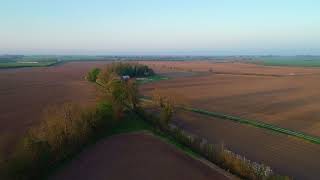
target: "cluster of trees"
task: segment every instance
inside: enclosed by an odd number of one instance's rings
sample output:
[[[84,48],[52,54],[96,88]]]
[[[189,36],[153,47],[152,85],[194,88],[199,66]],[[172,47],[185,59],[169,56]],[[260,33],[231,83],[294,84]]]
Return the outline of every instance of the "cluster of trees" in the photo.
[[[154,91],[152,95],[152,100],[155,104],[160,110],[160,117],[159,117],[157,125],[160,126],[161,129],[166,130],[171,122],[172,117],[174,112],[174,108],[176,104],[174,97],[170,96],[167,96],[162,93],[158,91]]]
[[[46,176],[49,170],[61,162],[67,159],[82,149],[83,146],[94,141],[107,130],[112,127],[115,122],[112,112],[113,106],[107,102],[96,107],[86,108],[73,104],[66,104],[62,106],[55,106],[46,108],[42,122],[37,126],[31,128],[26,136],[20,142],[11,157],[4,162],[0,164],[0,179],[41,179]]]
[[[136,63],[125,63],[119,62],[117,63],[113,63],[109,65],[107,65],[106,70],[110,73],[115,73],[120,76],[129,75],[127,76],[134,77],[144,77],[151,76],[155,74],[153,70],[146,65],[144,65]]]
[[[185,97],[178,93],[169,92],[165,90],[155,89],[152,93],[151,99],[154,105],[159,109],[160,115],[158,120],[158,124],[164,129],[168,128],[171,122],[173,116],[176,110],[176,109],[187,106],[186,98]]]
[[[125,63],[119,62],[117,63],[108,64],[105,68],[100,70],[96,68],[92,70],[88,73],[87,78],[90,81],[95,82],[98,84],[103,95],[103,100],[112,104],[115,118],[119,119],[123,116],[124,112],[128,110],[131,111],[135,111],[139,102],[139,96],[138,89],[136,81],[132,78],[128,79],[122,79],[121,76],[127,75],[131,77],[143,77],[150,76],[154,75],[154,71],[146,65],[142,65],[137,63]]]
[[[116,118],[121,118],[123,114],[126,110],[132,111],[136,110],[137,106],[139,102],[139,97],[137,84],[135,80],[133,79],[123,80],[120,76],[120,75],[109,69],[113,67],[114,66],[118,67],[117,63],[110,66],[108,66],[99,73],[96,83],[99,84],[101,90],[103,95],[103,100],[112,104],[114,108],[114,113]]]
[[[96,82],[98,76],[101,70],[99,68],[95,68],[93,69],[87,73],[86,79],[91,82]]]
[[[140,77],[146,77],[155,75],[154,71],[146,65],[144,65],[136,63],[128,63],[116,62],[118,63],[113,63],[109,64],[103,69],[104,73],[105,76],[106,72],[108,74],[112,74],[116,76],[128,76],[133,78]],[[99,80],[99,75],[101,71],[101,69],[97,68],[95,68],[93,69],[87,73],[86,79],[91,82],[96,82],[98,78]]]

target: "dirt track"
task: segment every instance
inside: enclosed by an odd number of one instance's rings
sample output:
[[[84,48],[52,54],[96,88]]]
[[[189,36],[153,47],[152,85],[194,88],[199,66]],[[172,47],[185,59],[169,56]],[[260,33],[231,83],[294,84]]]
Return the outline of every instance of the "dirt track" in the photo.
[[[206,179],[225,180],[230,179],[199,161],[196,160],[184,154],[171,145],[167,144],[153,136],[145,134],[126,134],[124,135],[118,135],[102,141],[93,147],[83,152],[74,160],[55,175],[52,179],[63,180],[68,180],[72,179],[85,180],[89,179],[100,180],[100,179],[117,180],[125,179],[136,180],[150,179],[155,180],[173,179],[194,180],[208,180]]]
[[[5,148],[12,147],[18,137],[25,133],[28,128],[36,124],[40,121],[44,107],[45,108],[52,105],[60,105],[67,102],[71,102],[78,103],[82,105],[88,105],[95,102],[95,89],[93,85],[87,82],[84,78],[87,71],[93,67],[100,66],[108,62],[74,62],[56,66],[41,68],[4,69],[0,71],[0,143]]]

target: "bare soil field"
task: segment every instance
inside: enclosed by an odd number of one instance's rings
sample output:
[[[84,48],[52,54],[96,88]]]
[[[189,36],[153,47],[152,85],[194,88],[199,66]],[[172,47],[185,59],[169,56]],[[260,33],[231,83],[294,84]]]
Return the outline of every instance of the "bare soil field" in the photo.
[[[12,146],[18,138],[25,133],[28,128],[38,123],[43,115],[43,110],[48,106],[74,102],[86,106],[94,103],[96,99],[95,87],[84,79],[86,73],[92,68],[101,66],[108,62],[73,62],[56,66],[39,68],[6,69],[0,70],[0,142],[4,148]]]
[[[304,132],[316,136],[320,136],[320,92],[319,75],[320,69],[314,68],[298,68],[262,66],[250,64],[230,63],[194,62],[148,62],[160,73],[171,75],[182,71],[193,72],[202,72],[195,76],[174,76],[169,80],[145,84],[141,89],[144,95],[150,95],[155,88],[166,94],[173,94],[181,99],[189,106],[202,109],[224,113],[278,125],[287,128]],[[320,146],[281,134],[277,134],[266,130],[248,126],[229,121],[184,111],[178,111],[175,116],[175,123],[194,133],[206,138],[213,143],[223,143],[231,150],[257,162],[263,162],[282,174],[292,176],[296,179],[318,179],[320,175],[318,170]],[[213,69],[210,73],[208,69]]]
[[[313,135],[320,136],[320,69],[314,68],[302,68],[280,67],[261,66],[252,64],[230,63],[216,63],[191,61],[193,62],[147,62],[147,64],[151,64],[158,72],[166,74],[174,74],[171,72],[177,72],[188,69],[192,69],[192,72],[199,71],[203,74],[196,76],[186,76],[182,77],[178,76],[166,81],[162,81],[144,85],[141,89],[144,95],[150,95],[153,90],[157,89],[166,93],[177,94],[187,101],[189,106],[206,110],[220,112],[250,119],[262,121],[283,127],[304,132]],[[203,73],[212,68],[212,73]]]
[[[269,131],[232,122],[216,118],[209,117],[185,111],[178,111],[174,118],[174,122],[188,131],[205,138],[212,143],[223,143],[225,147],[239,154],[244,156],[250,160],[262,163],[272,167],[272,169],[279,173],[293,177],[295,179],[308,179],[313,180],[319,179],[320,175],[319,167],[320,151],[320,145],[314,144],[280,134],[273,133]]]
[[[220,172],[220,171],[213,169],[199,161],[192,158],[178,150],[173,146],[165,143],[161,140],[151,135],[140,133],[135,134],[128,134],[118,135],[102,141],[93,147],[81,153],[78,157],[55,174],[51,179],[67,180],[72,179],[77,179],[81,180],[90,179],[100,180],[105,179],[118,179],[116,180],[125,179],[137,180],[150,179],[156,180],[169,179],[182,179],[186,180],[190,179],[204,180],[208,179],[223,180],[231,179]]]
[[[320,68],[312,68],[290,67],[286,67],[266,66],[254,64],[237,62],[227,62],[205,61],[142,61],[140,62],[149,65],[153,68],[160,72],[169,72],[186,71],[193,72],[191,71],[209,72],[210,70],[214,73],[236,74],[262,75],[273,76],[271,75],[277,76],[281,76],[304,75],[320,75]]]

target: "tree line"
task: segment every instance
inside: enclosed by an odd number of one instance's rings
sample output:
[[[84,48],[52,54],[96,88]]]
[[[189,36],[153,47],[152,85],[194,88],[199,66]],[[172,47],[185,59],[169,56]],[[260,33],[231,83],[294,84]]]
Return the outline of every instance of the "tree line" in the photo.
[[[106,73],[113,74],[114,74],[118,76],[129,76],[130,78],[145,77],[151,76],[155,75],[154,71],[146,65],[144,65],[137,63],[128,63],[116,62],[118,63],[114,63],[108,64],[103,70],[105,75]],[[89,72],[88,73],[86,77],[88,81],[95,82],[98,78],[98,76],[101,71],[102,70],[98,68],[94,68]]]

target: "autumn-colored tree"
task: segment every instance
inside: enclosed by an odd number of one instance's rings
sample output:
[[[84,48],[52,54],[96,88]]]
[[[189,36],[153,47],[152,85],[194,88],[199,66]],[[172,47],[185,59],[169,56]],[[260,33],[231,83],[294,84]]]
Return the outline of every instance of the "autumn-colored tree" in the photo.
[[[96,82],[98,76],[100,72],[100,69],[96,68],[92,69],[89,73],[88,71],[86,78],[87,80],[92,82]]]
[[[134,79],[125,80],[121,78],[118,74],[115,73],[114,67],[109,67],[109,66],[106,68],[99,74],[97,82],[100,86],[102,90],[104,96],[107,100],[107,101],[111,102],[114,110],[114,114],[117,119],[121,118],[122,114],[123,114],[124,110],[128,109],[131,110],[135,110],[139,102],[137,85]],[[125,66],[123,63],[121,66]]]
[[[153,91],[152,99],[155,104],[160,108],[160,120],[159,124],[164,128],[168,126],[172,118],[174,111],[175,102],[173,97],[168,96],[164,96],[164,95],[157,91],[155,91],[154,93]]]
[[[139,96],[138,89],[136,81],[131,79],[131,80],[126,81],[125,86],[126,86],[127,96],[127,102],[131,109],[135,110],[136,109],[138,104],[139,104]]]

